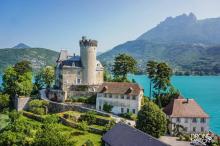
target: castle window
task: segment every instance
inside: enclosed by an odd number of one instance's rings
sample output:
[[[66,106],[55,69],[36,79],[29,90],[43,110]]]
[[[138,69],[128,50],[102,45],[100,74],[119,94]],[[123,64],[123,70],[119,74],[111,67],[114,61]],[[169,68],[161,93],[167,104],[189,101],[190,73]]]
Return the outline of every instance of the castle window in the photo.
[[[195,123],[197,123],[197,118],[193,118],[192,122]]]
[[[131,110],[133,111],[133,114],[135,114],[135,109]]]
[[[188,123],[188,118],[185,118],[185,123]]]
[[[109,94],[109,98],[112,98],[112,94]]]
[[[121,113],[124,113],[124,108],[121,108]]]
[[[131,99],[136,100],[136,97],[134,96],[131,97],[133,98]]]
[[[127,113],[129,113],[129,108],[127,108]]]
[[[205,118],[201,118],[200,121],[200,123],[205,123],[206,122]]]
[[[77,84],[80,84],[81,82],[81,80],[79,79],[77,79]]]
[[[121,95],[121,99],[124,99],[124,95]]]
[[[130,96],[128,94],[127,99],[130,99]]]
[[[177,118],[177,120],[176,120],[179,124],[180,122],[180,118]]]
[[[80,75],[80,71],[77,71],[77,74]]]

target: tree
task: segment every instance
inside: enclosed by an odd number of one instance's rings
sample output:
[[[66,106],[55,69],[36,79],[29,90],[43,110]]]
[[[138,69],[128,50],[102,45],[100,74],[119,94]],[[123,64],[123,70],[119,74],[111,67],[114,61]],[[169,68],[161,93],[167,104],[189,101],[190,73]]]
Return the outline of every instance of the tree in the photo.
[[[62,132],[61,132],[60,128],[61,128],[59,124],[48,124],[43,126],[41,131],[40,129],[35,138],[35,140],[34,145],[37,146],[68,146],[72,146],[74,145],[76,141],[73,140],[69,134]]]
[[[163,94],[167,92],[167,90],[171,87],[171,83],[170,79],[172,75],[172,69],[165,63],[160,63],[153,61],[149,61],[147,64],[147,70],[148,76],[150,80],[150,98],[151,96],[151,87],[153,83],[154,92],[153,90],[154,96],[158,102],[158,104],[161,108],[162,106],[161,99]]]
[[[156,75],[153,80],[154,86],[154,88],[158,91],[154,93],[158,99],[158,104],[161,108],[162,107],[161,100],[161,93],[162,91],[166,92],[166,91],[171,84],[170,77],[171,79],[172,73],[172,69],[165,63],[159,63],[157,66],[157,70]]]
[[[103,110],[106,112],[110,113],[112,110],[113,106],[109,104],[105,103],[103,106]]]
[[[152,81],[155,77],[157,72],[156,71],[158,63],[154,61],[148,61],[147,66],[147,71],[148,77],[150,80],[150,93],[149,91],[150,95],[149,96],[151,100],[152,94],[151,96],[152,90]]]
[[[34,78],[35,80],[33,87],[32,95],[33,94],[34,95],[38,94],[39,90],[41,90],[44,86],[44,82],[42,77],[42,73],[40,72],[38,72],[35,76]]]
[[[122,80],[126,80],[127,78],[127,74],[130,73],[135,73],[137,69],[136,70],[136,65],[137,63],[135,59],[128,55],[124,54],[120,54],[116,57],[115,57],[114,61],[113,70],[112,69],[114,76],[114,78],[122,78]]]
[[[165,115],[162,111],[156,104],[151,101],[147,101],[146,104],[142,106],[141,110],[138,112],[136,124],[136,128],[153,136],[157,138],[158,138],[166,133],[167,127],[167,123]]]
[[[17,73],[21,75],[27,72],[32,72],[31,62],[27,61],[28,60],[24,60],[22,61],[21,61],[15,64],[14,68]]]
[[[3,108],[7,108],[9,105],[10,99],[8,94],[4,94],[0,93],[0,112],[1,112],[5,109]]]
[[[23,68],[23,70],[19,68],[18,64],[16,68],[15,69],[15,65],[14,67],[9,67],[4,71],[3,80],[3,84],[4,92],[8,94],[12,97],[14,97],[16,94],[20,96],[21,95],[25,95],[23,96],[30,95],[30,94],[33,88],[32,79],[32,72],[28,71]]]
[[[4,92],[10,95],[11,96],[17,95],[16,94],[16,89],[15,82],[17,79],[17,73],[14,69],[13,67],[9,67],[4,71],[3,78],[3,82],[2,84]]]
[[[108,82],[111,81],[112,81],[111,74],[108,74],[110,73],[106,70],[104,70],[104,81]]]
[[[55,77],[54,72],[54,68],[50,66],[45,67],[42,71],[42,77],[43,81],[48,88],[51,87],[51,86],[53,82]]]

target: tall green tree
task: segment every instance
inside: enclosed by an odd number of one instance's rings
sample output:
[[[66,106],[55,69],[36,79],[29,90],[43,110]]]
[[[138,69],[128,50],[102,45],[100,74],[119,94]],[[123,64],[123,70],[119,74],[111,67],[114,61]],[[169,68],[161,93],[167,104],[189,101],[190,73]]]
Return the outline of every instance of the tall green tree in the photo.
[[[150,92],[149,96],[151,100],[152,94],[152,81],[155,77],[157,72],[157,67],[158,63],[155,61],[148,61],[147,66],[147,70],[146,68],[148,76],[148,77],[150,80],[150,89],[149,94]]]
[[[16,94],[20,96],[21,95],[30,95],[31,92],[33,87],[32,80],[32,72],[29,65],[30,65],[27,61],[25,64],[23,60],[22,62],[19,62],[12,67],[8,67],[4,72],[3,79],[3,84],[4,92],[8,94],[12,97],[16,95]]]
[[[162,107],[161,99],[164,94],[165,93],[169,91],[167,91],[171,86],[171,82],[172,70],[167,64],[162,62],[162,63],[157,62],[153,61],[149,61],[147,64],[147,73],[150,80],[150,98],[151,96],[152,90],[151,88],[153,84],[154,92],[153,90],[154,96],[155,98],[156,96],[156,101],[157,101],[159,106]]]
[[[112,71],[114,75],[114,78],[122,78],[122,80],[126,80],[127,78],[127,74],[130,73],[135,73],[137,71],[136,64],[137,64],[136,60],[132,57],[126,54],[119,54],[119,55],[115,57],[114,62],[113,69]]]
[[[54,68],[50,66],[48,66],[44,68],[43,69],[41,73],[41,74],[43,81],[47,87],[51,87],[52,84],[55,78],[55,75]]]
[[[138,112],[136,124],[136,128],[153,136],[157,138],[158,138],[166,133],[167,127],[167,121],[165,115],[162,111],[155,103],[151,101],[147,101],[142,107],[140,111]]]
[[[162,107],[161,98],[161,94],[162,92],[166,92],[169,86],[170,88],[171,84],[171,79],[170,79],[172,75],[172,69],[165,63],[159,63],[157,66],[157,70],[156,75],[153,80],[154,88],[158,91],[154,92],[156,96],[158,99],[158,104],[161,108]]]

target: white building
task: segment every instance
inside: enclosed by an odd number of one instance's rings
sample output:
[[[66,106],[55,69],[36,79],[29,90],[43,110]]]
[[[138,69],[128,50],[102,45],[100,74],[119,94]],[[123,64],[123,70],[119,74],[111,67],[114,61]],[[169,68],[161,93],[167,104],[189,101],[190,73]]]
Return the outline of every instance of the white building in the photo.
[[[140,110],[141,106],[141,100],[143,96],[143,91],[138,84],[132,83],[112,82],[105,82],[99,87],[97,91],[96,108],[98,110],[103,110],[103,105],[106,104],[111,105],[113,106],[112,111],[112,113],[119,114],[124,113],[128,113],[130,112],[136,114]]]
[[[181,96],[176,99],[175,99],[167,105],[164,109],[164,111],[167,115],[171,122],[169,128],[172,132],[173,129],[174,131],[175,125],[180,125],[184,127],[186,133],[197,133],[208,132],[209,130],[209,117],[203,110],[196,102],[194,99],[185,99]]]

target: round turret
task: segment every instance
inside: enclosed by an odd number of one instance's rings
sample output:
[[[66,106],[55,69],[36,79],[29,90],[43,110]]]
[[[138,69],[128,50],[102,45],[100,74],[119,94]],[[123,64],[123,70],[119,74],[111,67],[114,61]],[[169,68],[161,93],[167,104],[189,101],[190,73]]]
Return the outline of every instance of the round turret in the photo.
[[[85,38],[87,37],[82,37],[82,41],[81,39],[79,43],[80,45],[80,52],[81,60],[83,68],[83,84],[94,85],[96,84],[96,53],[97,41],[95,40],[89,40]]]

